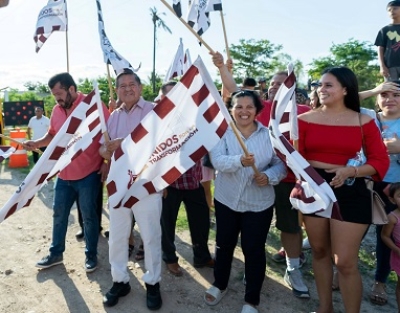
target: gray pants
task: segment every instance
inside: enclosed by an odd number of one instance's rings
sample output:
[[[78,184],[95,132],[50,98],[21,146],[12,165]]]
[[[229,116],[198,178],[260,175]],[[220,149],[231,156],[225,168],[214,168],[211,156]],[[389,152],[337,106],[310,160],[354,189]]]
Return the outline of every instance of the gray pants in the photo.
[[[389,77],[385,77],[385,81],[392,81],[399,80],[400,74],[400,67],[392,67],[390,68],[389,69]]]

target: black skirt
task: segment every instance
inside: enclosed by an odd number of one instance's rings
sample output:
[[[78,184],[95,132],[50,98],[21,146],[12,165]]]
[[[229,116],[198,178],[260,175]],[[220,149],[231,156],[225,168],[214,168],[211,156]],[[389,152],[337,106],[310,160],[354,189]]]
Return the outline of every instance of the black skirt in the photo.
[[[332,188],[337,200],[343,221],[361,224],[371,224],[372,218],[372,213],[371,192],[367,189],[364,178],[356,178],[354,184],[350,186],[346,185],[345,184],[338,188]],[[336,173],[328,173],[322,169],[315,168],[315,169],[325,181],[329,184]],[[310,214],[312,216],[317,216],[316,214]]]

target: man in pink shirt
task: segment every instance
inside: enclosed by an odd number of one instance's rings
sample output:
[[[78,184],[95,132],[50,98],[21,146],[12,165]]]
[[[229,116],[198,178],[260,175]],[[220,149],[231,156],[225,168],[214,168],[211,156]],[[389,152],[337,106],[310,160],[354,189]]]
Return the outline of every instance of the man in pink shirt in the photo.
[[[147,307],[151,310],[157,310],[161,308],[162,304],[159,281],[161,280],[161,227],[160,223],[162,204],[161,193],[155,193],[149,195],[135,204],[131,209],[122,207],[115,209],[110,207],[109,258],[111,266],[111,273],[113,280],[113,285],[103,298],[104,306],[113,306],[117,304],[119,297],[125,296],[130,292],[129,275],[127,268],[129,239],[132,228],[132,212],[140,229],[145,252],[145,265],[146,271],[142,277],[147,289]],[[141,98],[142,86],[140,78],[130,69],[125,69],[116,77],[116,89],[118,97],[122,102],[121,106],[113,111],[107,125],[108,132],[111,140],[102,145],[100,153],[105,159],[110,160],[113,152],[118,148],[125,137],[129,135],[139,124],[144,117],[154,108],[154,104]],[[131,153],[140,153],[140,151],[135,151]]]
[[[96,211],[98,193],[100,189],[101,179],[100,171],[106,170],[106,166],[102,167],[103,159],[98,152],[100,145],[101,132],[94,139],[91,145],[59,173],[56,183],[53,205],[53,229],[52,242],[49,250],[50,254],[37,263],[36,266],[43,269],[51,267],[55,265],[63,263],[63,253],[65,249],[65,240],[68,224],[68,219],[72,205],[75,201],[79,202],[84,224],[84,236],[86,245],[85,252],[86,256],[85,265],[86,272],[93,272],[97,267],[97,247],[99,230],[98,217]],[[77,92],[77,86],[73,79],[69,73],[61,73],[54,76],[49,80],[48,85],[57,103],[54,107],[50,119],[50,127],[46,134],[41,138],[31,141],[24,142],[24,146],[29,150],[33,150],[39,148],[47,146],[61,128],[70,115],[85,97],[82,93]],[[104,107],[103,111],[107,121],[109,115],[108,110]]]

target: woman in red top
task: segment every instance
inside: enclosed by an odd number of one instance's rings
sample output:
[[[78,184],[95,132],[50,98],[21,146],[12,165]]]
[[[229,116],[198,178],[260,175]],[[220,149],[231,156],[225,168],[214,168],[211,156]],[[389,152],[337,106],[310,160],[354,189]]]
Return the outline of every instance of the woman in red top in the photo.
[[[324,71],[318,89],[318,95],[321,103],[320,107],[299,116],[299,151],[305,158],[332,187],[338,201],[341,215],[343,220],[329,219],[322,218],[315,215],[304,215],[304,221],[312,250],[313,260],[313,266],[320,304],[317,313],[333,313],[332,294],[332,255],[339,273],[340,288],[346,313],[356,313],[360,312],[362,289],[361,277],[358,270],[358,252],[362,238],[371,222],[371,209],[370,194],[366,187],[363,177],[370,176],[377,180],[382,180],[388,168],[389,164],[386,149],[382,142],[379,130],[371,117],[360,113],[360,104],[357,79],[352,71],[344,67],[334,67]],[[364,141],[367,160],[365,164],[356,167],[346,166],[347,161],[355,156],[361,149]],[[346,178],[356,178],[353,185],[345,185]]]

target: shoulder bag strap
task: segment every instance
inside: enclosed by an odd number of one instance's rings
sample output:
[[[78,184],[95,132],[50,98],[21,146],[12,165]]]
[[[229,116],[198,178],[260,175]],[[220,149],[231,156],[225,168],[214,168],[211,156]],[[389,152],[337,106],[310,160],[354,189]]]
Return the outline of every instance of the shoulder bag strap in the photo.
[[[359,118],[359,122],[361,131],[362,141],[362,148],[364,152],[365,158],[367,154],[364,138],[364,135],[362,126],[361,117],[361,113],[358,114]]]

